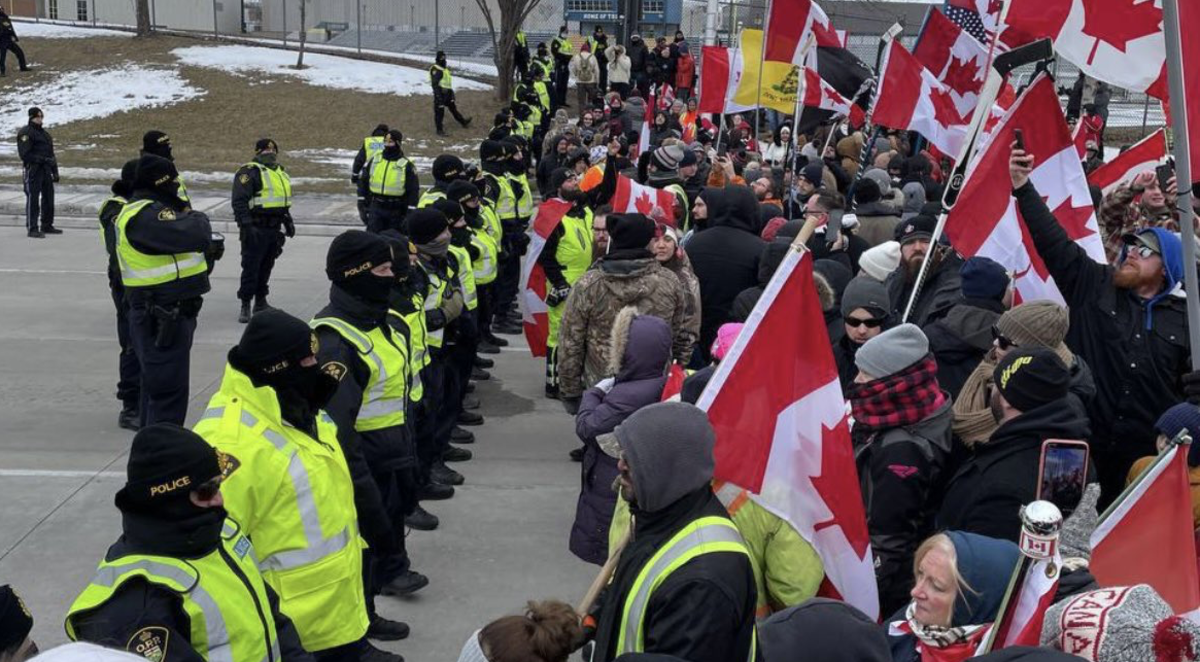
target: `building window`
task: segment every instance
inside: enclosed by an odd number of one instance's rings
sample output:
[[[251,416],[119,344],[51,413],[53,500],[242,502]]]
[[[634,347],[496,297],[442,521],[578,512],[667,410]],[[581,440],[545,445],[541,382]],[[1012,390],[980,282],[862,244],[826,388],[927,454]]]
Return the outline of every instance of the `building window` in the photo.
[[[613,12],[617,11],[614,0],[566,0],[566,12]]]
[[[49,19],[59,19],[58,10],[58,0],[48,0],[47,10]]]
[[[648,14],[661,14],[664,10],[665,0],[643,0],[642,9],[643,15]]]
[[[87,0],[77,0],[77,20],[82,21],[88,21],[88,5]]]

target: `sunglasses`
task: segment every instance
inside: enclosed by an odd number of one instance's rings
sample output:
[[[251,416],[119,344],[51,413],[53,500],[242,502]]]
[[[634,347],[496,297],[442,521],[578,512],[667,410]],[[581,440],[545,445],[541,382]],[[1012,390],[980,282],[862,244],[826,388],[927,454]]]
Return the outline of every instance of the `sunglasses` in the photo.
[[[857,328],[861,326],[865,326],[868,328],[878,328],[884,323],[884,319],[878,318],[861,319],[848,316],[844,318],[845,324],[853,328]]]
[[[1129,247],[1129,254],[1133,254],[1135,253],[1142,259],[1147,259],[1155,255],[1158,255],[1158,252],[1148,246],[1142,245],[1135,246],[1131,245]]]
[[[997,327],[993,326],[992,329],[992,333],[993,339],[1000,349],[1008,351],[1008,349],[1018,347],[1018,345],[1000,332]]]
[[[198,498],[203,501],[209,501],[216,497],[220,490],[220,486],[224,476],[218,476],[199,485],[193,490]]]

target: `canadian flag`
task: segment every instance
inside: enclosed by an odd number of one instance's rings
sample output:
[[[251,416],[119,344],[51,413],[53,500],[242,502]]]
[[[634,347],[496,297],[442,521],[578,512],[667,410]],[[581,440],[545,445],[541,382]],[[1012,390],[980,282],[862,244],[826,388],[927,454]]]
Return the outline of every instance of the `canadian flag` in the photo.
[[[847,99],[831,85],[823,80],[815,70],[809,67],[804,67],[804,73],[805,77],[803,105],[833,111],[847,117],[854,128],[861,127],[865,120],[865,113],[861,107]]]
[[[986,77],[988,54],[987,48],[970,34],[948,18],[938,8],[933,8],[930,12],[920,39],[912,55],[941,82],[947,87],[960,115],[968,118],[975,108]]]
[[[1044,75],[1036,79],[995,128],[987,145],[977,156],[967,175],[957,203],[949,215],[945,230],[956,250],[965,257],[980,255],[994,259],[1012,272],[1016,295],[1020,302],[1047,298],[1063,304],[1063,299],[1035,248],[1012,198],[1008,163],[1016,129],[1022,129],[1026,149],[1038,157],[1031,179],[1066,232],[1098,262],[1105,263],[1105,253],[1086,180],[1055,92],[1052,79]]]
[[[1164,129],[1159,129],[1113,159],[1099,167],[1087,176],[1089,184],[1098,186],[1105,195],[1123,183],[1130,181],[1139,173],[1152,170],[1166,160],[1166,139]]]
[[[960,112],[951,90],[926,68],[897,40],[893,40],[885,52],[872,119],[873,123],[894,129],[917,131],[946,154],[959,154],[966,138],[970,116]]]
[[[1166,57],[1161,0],[1013,0],[1000,39],[1012,47],[1043,37],[1053,38],[1055,54],[1076,65],[1084,74],[1117,86],[1140,92],[1146,92],[1160,99],[1166,99]],[[1195,2],[1180,2],[1180,9]],[[1182,23],[1190,28],[1196,24]]]
[[[843,47],[843,44],[826,13],[812,0],[772,0],[764,37],[765,41],[764,61],[782,62],[803,65],[805,41],[810,33],[815,37],[815,46]]]
[[[1021,565],[1021,572],[1016,589],[1002,617],[997,620],[993,650],[1014,646],[1039,646],[1045,613],[1053,603],[1058,586],[1062,562],[1057,543],[1050,558],[1034,560]]]
[[[742,49],[716,46],[703,46],[701,54],[701,75],[699,93],[698,111],[702,113],[728,114],[748,110],[753,107],[735,103],[733,99],[741,79],[744,65]]]
[[[1102,587],[1129,586],[1143,583],[1152,586],[1180,615],[1200,608],[1200,579],[1197,564],[1187,460],[1188,446],[1172,445],[1110,508],[1091,536],[1092,551],[1089,568]]]
[[[618,175],[617,185],[611,203],[614,213],[640,213],[659,223],[676,227],[674,208],[677,198],[672,192],[643,185],[623,175]]]
[[[524,331],[532,356],[541,358],[546,355],[549,330],[548,308],[545,302],[547,291],[547,281],[545,273],[538,260],[548,238],[573,204],[555,197],[541,203],[529,231],[530,243],[522,264],[518,302],[521,310]]]
[[[1189,138],[1190,154],[1188,159],[1193,184],[1200,183],[1200,41],[1195,38],[1194,29],[1200,22],[1200,4],[1194,1],[1177,2],[1177,7],[1181,38],[1181,47],[1179,67],[1182,73],[1183,85],[1187,101],[1184,121]]]
[[[707,411],[716,433],[714,478],[736,484],[751,492],[756,502],[790,523],[814,548],[823,560],[826,576],[821,593],[844,600],[877,620],[879,609],[873,560],[847,422],[847,412],[813,279],[812,261],[807,252],[789,250],[724,360],[720,364],[696,405]]]
[[[656,110],[656,103],[655,88],[651,86],[646,105],[644,121],[641,128],[637,150],[637,156],[639,156],[647,151],[650,147],[650,138],[651,128],[654,122],[654,117]]]

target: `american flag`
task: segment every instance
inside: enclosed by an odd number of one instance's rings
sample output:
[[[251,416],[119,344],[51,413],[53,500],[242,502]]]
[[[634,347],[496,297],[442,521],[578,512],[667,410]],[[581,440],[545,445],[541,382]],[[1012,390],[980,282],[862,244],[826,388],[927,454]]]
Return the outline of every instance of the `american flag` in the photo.
[[[942,8],[944,14],[952,21],[958,25],[983,44],[988,44],[991,38],[978,12],[973,8],[961,6],[959,2],[952,0]]]

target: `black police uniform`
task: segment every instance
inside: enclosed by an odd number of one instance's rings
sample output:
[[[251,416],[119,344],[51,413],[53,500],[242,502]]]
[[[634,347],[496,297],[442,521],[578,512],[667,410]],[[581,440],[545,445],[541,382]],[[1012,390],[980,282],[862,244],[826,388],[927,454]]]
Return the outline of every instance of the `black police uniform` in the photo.
[[[54,183],[59,180],[59,173],[51,136],[44,128],[31,121],[17,133],[18,154],[23,164],[23,180],[26,197],[26,230],[31,234],[39,232],[39,218],[41,232],[54,232]]]
[[[138,357],[142,375],[140,412],[143,426],[160,422],[183,424],[186,418],[189,393],[190,353],[203,295],[210,290],[208,273],[204,273],[183,279],[146,287],[126,287],[126,298],[129,304],[129,336]],[[150,200],[126,225],[125,235],[133,248],[148,255],[170,255],[193,252],[208,253],[213,242],[209,218],[203,213],[191,210],[185,211],[183,202],[158,190],[138,189],[129,201]]]
[[[245,165],[236,172],[232,188],[231,204],[238,227],[241,247],[241,277],[237,296],[244,304],[254,298],[256,311],[264,309],[269,291],[269,280],[276,260],[282,253],[286,237],[295,237],[294,223],[288,208],[273,208],[251,207],[252,199],[263,189],[262,174],[259,168],[251,165]],[[267,165],[263,167],[284,169],[280,164]],[[262,162],[256,156],[255,162]]]
[[[358,191],[360,198],[367,197],[369,201],[367,231],[378,233],[388,229],[393,229],[405,232],[404,219],[410,209],[416,207],[420,196],[420,184],[414,164],[408,160],[405,170],[404,192],[399,195],[374,195],[370,189],[370,170],[375,167],[379,167],[380,160],[393,162],[403,157],[402,152],[392,159],[382,155],[376,160],[370,162],[359,178]]]
[[[17,44],[18,40],[11,19],[0,8],[0,77],[6,74],[7,51],[11,50],[16,55],[20,70],[25,71],[29,70],[24,52]]]
[[[120,351],[119,358],[119,378],[117,386],[117,397],[123,404],[121,419],[123,426],[127,420],[136,425],[139,418],[141,378],[140,365],[130,337],[129,324],[129,304],[126,299],[116,255],[116,219],[125,205],[125,199],[129,194],[126,183],[118,182],[113,185],[114,197],[107,200],[100,209],[99,218],[108,259],[107,273],[109,286],[117,317],[117,334]]]
[[[469,125],[470,119],[463,116],[457,108],[455,94],[453,89],[446,89],[441,87],[441,80],[448,70],[446,63],[442,61],[430,67],[431,83],[433,88],[435,128],[439,135],[444,133],[444,121],[445,109],[449,109],[455,120],[465,127]]]

